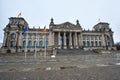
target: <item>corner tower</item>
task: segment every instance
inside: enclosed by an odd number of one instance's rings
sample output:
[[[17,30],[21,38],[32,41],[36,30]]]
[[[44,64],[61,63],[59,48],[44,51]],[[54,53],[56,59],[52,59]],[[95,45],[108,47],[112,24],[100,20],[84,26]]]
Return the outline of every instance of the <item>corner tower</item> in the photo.
[[[25,20],[24,18],[20,17],[10,17],[9,20],[9,22],[4,29],[4,38],[2,47],[4,50],[2,51],[9,52],[19,52],[19,50],[22,46],[22,43],[21,45],[22,42],[21,43],[22,40],[22,34],[24,27],[28,25],[28,24]]]

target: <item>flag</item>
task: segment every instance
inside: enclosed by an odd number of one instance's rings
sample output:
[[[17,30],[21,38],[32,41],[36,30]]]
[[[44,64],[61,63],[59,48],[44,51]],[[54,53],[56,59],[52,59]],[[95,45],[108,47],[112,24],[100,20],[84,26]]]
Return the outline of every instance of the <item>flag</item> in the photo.
[[[24,31],[24,32],[28,31],[28,26],[25,26]]]
[[[28,31],[28,26],[26,26],[25,25],[24,30],[22,34],[23,34]]]
[[[42,31],[42,32],[46,32],[46,25],[43,30]]]
[[[19,18],[21,15],[21,11],[18,15]]]
[[[46,33],[46,27],[45,25],[43,29],[42,30],[43,35],[45,31]]]

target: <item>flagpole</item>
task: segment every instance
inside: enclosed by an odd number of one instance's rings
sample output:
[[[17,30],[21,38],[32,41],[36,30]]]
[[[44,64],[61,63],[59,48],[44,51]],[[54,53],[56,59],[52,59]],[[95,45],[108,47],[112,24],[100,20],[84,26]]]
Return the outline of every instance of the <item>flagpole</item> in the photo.
[[[27,34],[26,38],[26,42],[25,53],[25,59],[27,56],[27,49],[28,37],[28,31],[25,33]]]
[[[45,44],[45,51],[44,56],[46,59],[46,31],[44,36]]]

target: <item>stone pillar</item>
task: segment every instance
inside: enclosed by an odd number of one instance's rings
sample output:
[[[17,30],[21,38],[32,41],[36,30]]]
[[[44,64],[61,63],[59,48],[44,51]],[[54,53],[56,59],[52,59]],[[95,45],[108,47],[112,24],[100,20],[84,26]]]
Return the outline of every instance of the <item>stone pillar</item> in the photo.
[[[93,38],[93,46],[96,47],[95,40],[95,36],[97,35],[94,35]]]
[[[18,36],[19,34],[18,39],[18,46],[17,44],[18,48],[18,52],[20,52],[22,47],[23,42],[22,37],[22,32],[19,32]]]
[[[10,42],[11,44],[10,39],[10,32],[8,32],[7,35],[7,42],[6,40],[7,44],[7,48],[10,48]]]
[[[6,46],[6,42],[7,34],[5,31],[4,34],[3,46],[4,48]]]
[[[64,32],[64,36],[63,40],[64,38],[64,43],[63,48],[66,49],[67,49],[66,44],[66,32]]]
[[[70,49],[73,49],[72,40],[72,33],[70,31],[69,36],[69,45]]]
[[[114,46],[113,34],[111,34],[110,37],[110,45],[111,47]]]
[[[86,35],[85,38],[85,46],[88,47],[87,41],[88,37],[88,35]]]
[[[91,35],[89,35],[89,45],[91,48]]]
[[[54,35],[55,33],[53,31],[52,36],[52,46],[54,47],[55,46],[54,43]]]
[[[78,47],[80,48],[81,46],[80,37],[81,39],[80,34],[79,32],[78,37],[78,45],[79,43]]]
[[[80,40],[79,38],[80,42],[80,46],[82,49],[83,45],[83,37],[81,33],[80,34]]]
[[[98,48],[100,46],[99,42],[99,38],[100,36],[101,35],[97,36],[97,42],[98,46],[97,44]]]
[[[77,32],[75,32],[75,48],[78,49],[78,43],[77,36]]]
[[[18,42],[18,46],[21,47],[22,45],[22,32],[19,32]]]
[[[52,31],[49,31],[49,39],[48,37],[49,42],[48,45],[49,43],[49,48],[52,48]],[[40,41],[40,40],[39,39],[39,41]]]
[[[103,33],[102,36],[102,46],[105,47],[106,46],[105,41],[105,37]]]
[[[17,29],[16,36],[16,42],[15,40],[16,44],[16,52],[18,52],[19,44],[19,34],[20,34]]]
[[[60,32],[58,32],[58,49],[61,49],[60,40]]]

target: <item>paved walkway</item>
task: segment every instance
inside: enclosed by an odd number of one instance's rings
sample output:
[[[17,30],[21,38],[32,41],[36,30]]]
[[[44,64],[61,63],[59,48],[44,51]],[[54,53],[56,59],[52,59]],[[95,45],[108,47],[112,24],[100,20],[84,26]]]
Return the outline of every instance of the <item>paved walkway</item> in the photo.
[[[99,54],[81,55],[58,55],[54,58],[52,58],[49,56],[44,57],[42,56],[37,56],[37,58],[34,58],[34,56],[27,56],[26,60],[24,57],[25,56],[1,56],[0,59],[0,80],[120,80],[120,77],[117,75],[120,75],[120,53],[116,53],[118,54]]]

